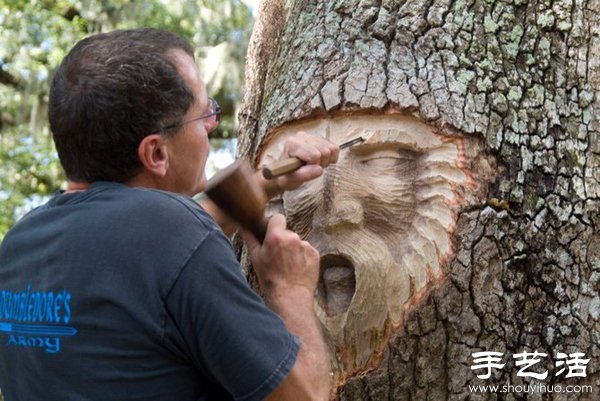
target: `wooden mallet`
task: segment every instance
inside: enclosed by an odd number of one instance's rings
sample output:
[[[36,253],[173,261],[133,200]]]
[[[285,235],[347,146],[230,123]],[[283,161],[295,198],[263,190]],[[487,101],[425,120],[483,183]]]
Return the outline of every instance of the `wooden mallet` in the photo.
[[[264,215],[267,198],[263,188],[257,183],[254,177],[255,172],[246,160],[238,160],[218,173],[210,179],[205,190],[206,195],[227,215],[238,224],[249,231],[262,243],[265,237],[268,219]]]

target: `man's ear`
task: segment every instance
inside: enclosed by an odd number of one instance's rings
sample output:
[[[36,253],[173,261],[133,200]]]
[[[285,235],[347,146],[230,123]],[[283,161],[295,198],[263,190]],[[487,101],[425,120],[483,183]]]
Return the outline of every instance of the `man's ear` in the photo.
[[[157,134],[153,134],[145,137],[141,142],[138,148],[138,155],[141,162],[147,172],[160,177],[164,177],[166,175],[169,165],[168,154],[165,142],[163,137]]]

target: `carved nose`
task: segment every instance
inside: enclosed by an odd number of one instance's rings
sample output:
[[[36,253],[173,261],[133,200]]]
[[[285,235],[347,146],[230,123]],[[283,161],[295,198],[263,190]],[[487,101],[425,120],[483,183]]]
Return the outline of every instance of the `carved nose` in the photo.
[[[326,226],[326,230],[343,226],[352,227],[358,227],[362,226],[364,215],[363,207],[359,201],[355,199],[339,199],[334,198],[330,209],[325,218]]]

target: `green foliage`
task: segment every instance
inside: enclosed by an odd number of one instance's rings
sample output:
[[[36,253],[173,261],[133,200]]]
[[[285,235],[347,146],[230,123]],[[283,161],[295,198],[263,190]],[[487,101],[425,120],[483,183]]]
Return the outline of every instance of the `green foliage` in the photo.
[[[168,29],[186,38],[194,45],[208,91],[224,108],[223,122],[218,132],[212,135],[218,138],[231,138],[235,131],[235,113],[242,96],[243,78],[243,62],[253,20],[251,12],[241,0],[149,0],[132,2],[127,0],[0,0],[0,166],[0,242],[10,226],[30,207],[60,188],[64,183],[64,177],[54,149],[47,123],[47,95],[53,71],[76,41],[90,34],[112,30],[147,26]],[[212,147],[223,146],[218,141]]]

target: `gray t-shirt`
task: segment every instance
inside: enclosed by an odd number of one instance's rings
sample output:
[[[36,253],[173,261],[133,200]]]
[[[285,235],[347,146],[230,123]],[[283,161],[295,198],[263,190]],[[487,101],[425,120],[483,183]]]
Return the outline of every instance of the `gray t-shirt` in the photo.
[[[278,386],[293,366],[299,347],[298,339],[287,331],[284,324],[249,287],[227,239],[217,225],[192,199],[167,192],[129,187],[116,183],[98,182],[85,192],[58,195],[20,220],[6,236],[0,247],[0,387],[7,401],[30,400],[179,400],[261,400]]]

